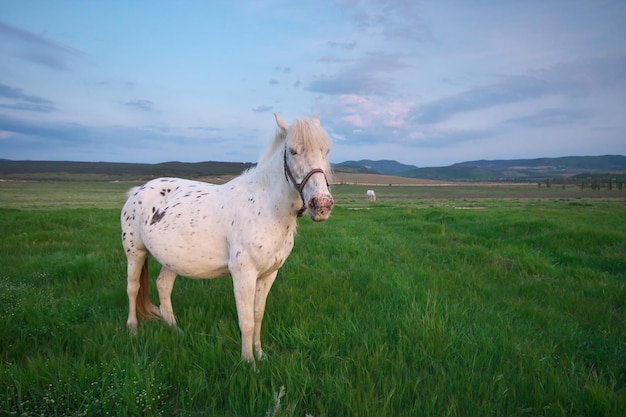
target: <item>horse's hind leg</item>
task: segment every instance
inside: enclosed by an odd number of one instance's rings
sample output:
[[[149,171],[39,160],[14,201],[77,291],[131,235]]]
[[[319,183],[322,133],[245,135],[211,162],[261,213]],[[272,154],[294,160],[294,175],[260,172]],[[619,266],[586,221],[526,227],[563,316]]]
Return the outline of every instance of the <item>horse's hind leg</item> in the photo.
[[[127,268],[127,293],[129,301],[129,313],[127,323],[128,328],[132,331],[136,331],[138,322],[137,317],[137,298],[140,286],[140,277],[147,257],[147,253],[142,256],[128,257]]]
[[[176,326],[176,321],[171,302],[171,295],[175,279],[177,274],[163,266],[157,279],[156,284],[158,290],[160,302],[160,312],[163,319],[172,326]]]

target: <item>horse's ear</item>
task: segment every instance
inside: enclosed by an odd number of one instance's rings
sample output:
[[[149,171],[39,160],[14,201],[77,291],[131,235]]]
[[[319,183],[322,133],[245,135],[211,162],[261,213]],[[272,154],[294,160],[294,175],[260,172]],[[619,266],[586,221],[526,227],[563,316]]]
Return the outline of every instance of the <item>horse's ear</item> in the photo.
[[[285,134],[289,127],[288,121],[287,123],[284,119],[283,119],[276,113],[274,113],[275,118],[278,126]]]
[[[319,118],[317,114],[314,114],[312,119],[316,126],[320,127],[320,122]]]

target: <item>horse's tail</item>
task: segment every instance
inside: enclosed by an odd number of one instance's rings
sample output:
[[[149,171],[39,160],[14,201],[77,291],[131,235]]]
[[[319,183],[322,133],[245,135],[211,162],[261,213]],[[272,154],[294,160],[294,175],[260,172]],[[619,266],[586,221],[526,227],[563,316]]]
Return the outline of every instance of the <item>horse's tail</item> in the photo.
[[[140,276],[140,283],[136,301],[136,311],[139,316],[145,319],[152,319],[161,318],[161,316],[159,308],[151,302],[149,295],[149,257],[146,257]]]

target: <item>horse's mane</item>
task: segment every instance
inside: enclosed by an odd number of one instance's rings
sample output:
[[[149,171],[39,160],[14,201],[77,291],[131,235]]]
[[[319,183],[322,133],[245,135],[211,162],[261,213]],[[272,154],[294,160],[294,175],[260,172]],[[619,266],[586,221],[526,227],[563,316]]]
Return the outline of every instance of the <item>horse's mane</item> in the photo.
[[[276,133],[271,145],[262,155],[259,159],[258,165],[264,164],[276,151],[284,142],[286,138],[286,132],[284,132],[280,129],[276,129]]]
[[[289,132],[291,136],[290,140],[302,146],[304,152],[308,152],[314,149],[325,148],[330,148],[330,141],[327,135],[319,125],[319,121],[306,117],[295,120],[289,128]],[[272,157],[278,149],[284,143],[287,138],[287,133],[282,131],[282,129],[277,129],[271,145],[262,155],[259,160],[258,165],[262,165]]]

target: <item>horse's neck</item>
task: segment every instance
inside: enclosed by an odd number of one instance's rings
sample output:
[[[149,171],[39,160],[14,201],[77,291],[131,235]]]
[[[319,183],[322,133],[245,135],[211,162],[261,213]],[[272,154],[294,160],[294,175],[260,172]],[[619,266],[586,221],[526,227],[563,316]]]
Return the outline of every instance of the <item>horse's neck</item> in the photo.
[[[295,221],[296,217],[296,211],[301,207],[302,202],[299,194],[291,183],[287,181],[285,173],[282,150],[282,147],[263,164],[256,167],[255,171],[249,180],[256,183],[251,185],[256,188],[260,194],[259,198],[265,201],[267,206],[271,208],[272,212],[278,212],[280,217],[286,221]]]

